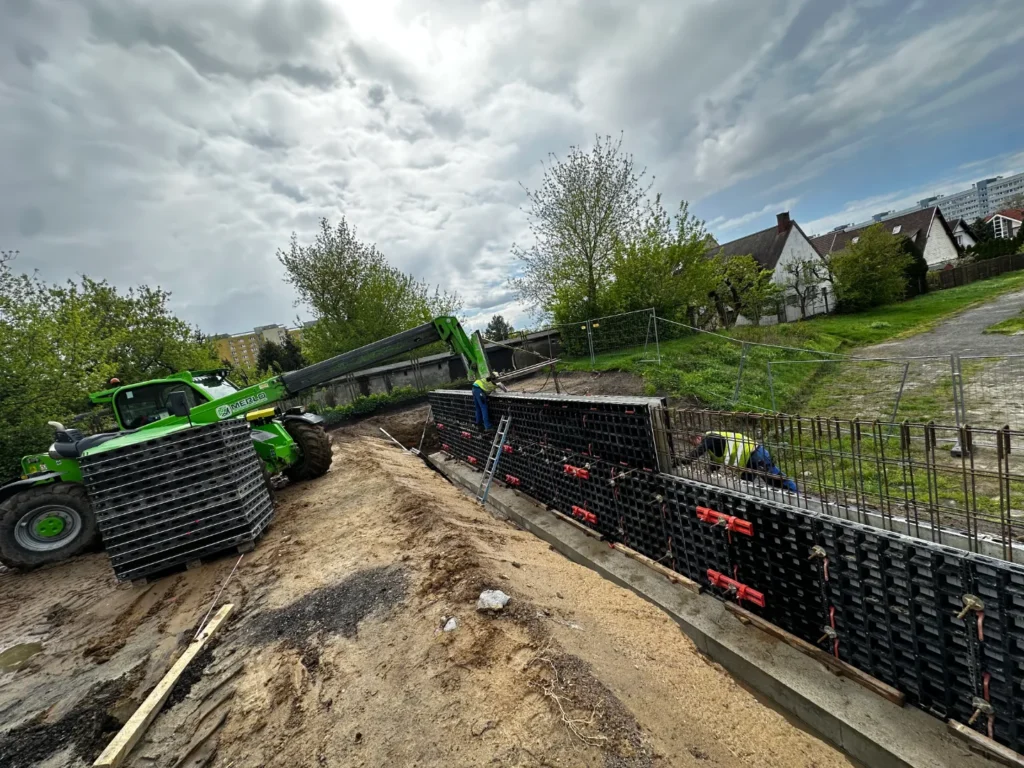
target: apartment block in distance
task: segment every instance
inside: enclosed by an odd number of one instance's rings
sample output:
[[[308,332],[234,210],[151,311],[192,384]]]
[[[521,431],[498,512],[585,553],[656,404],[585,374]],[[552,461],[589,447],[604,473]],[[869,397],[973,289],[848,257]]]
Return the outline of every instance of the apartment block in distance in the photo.
[[[980,180],[970,188],[950,195],[930,197],[920,201],[913,207],[897,211],[887,211],[876,214],[871,218],[875,222],[885,221],[917,211],[938,206],[947,222],[953,223],[960,219],[971,223],[995,214],[1020,198],[1024,193],[1024,172],[1007,177],[997,177]]]
[[[226,334],[213,337],[219,358],[234,365],[254,367],[258,361],[260,349],[265,342],[271,342],[282,346],[289,335],[297,342],[301,340],[302,328],[294,328],[290,329],[280,324],[271,324],[257,327],[253,331],[234,334]]]

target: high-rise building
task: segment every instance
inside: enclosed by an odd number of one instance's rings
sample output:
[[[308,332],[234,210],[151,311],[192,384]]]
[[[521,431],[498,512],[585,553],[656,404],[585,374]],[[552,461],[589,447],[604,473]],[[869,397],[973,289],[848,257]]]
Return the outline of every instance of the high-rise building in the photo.
[[[213,336],[219,358],[231,364],[249,367],[255,367],[259,358],[260,349],[264,343],[271,342],[282,346],[289,335],[297,342],[301,340],[302,328],[296,328],[291,329],[279,324],[271,324],[257,327],[251,332]]]
[[[970,223],[985,218],[1009,206],[1008,204],[1024,194],[1024,172],[1007,177],[997,177],[980,180],[970,188],[950,195],[930,197],[920,201],[915,206],[897,211],[886,211],[872,215],[872,221],[877,222],[887,220],[919,210],[938,206],[947,222],[954,222],[961,218]]]

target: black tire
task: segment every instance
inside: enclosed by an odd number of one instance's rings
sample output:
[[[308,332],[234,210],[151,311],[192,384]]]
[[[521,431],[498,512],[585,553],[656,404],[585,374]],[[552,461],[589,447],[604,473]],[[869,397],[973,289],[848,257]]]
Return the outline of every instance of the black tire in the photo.
[[[298,445],[302,455],[300,461],[284,471],[291,481],[310,480],[324,475],[330,467],[333,459],[329,437],[321,426],[298,420],[285,421],[285,428]]]
[[[95,546],[99,538],[96,520],[84,487],[78,484],[58,482],[27,489],[6,500],[0,507],[0,562],[9,567],[21,569],[29,569],[66,560]],[[59,531],[43,536],[41,530],[54,531],[54,526],[59,526]]]

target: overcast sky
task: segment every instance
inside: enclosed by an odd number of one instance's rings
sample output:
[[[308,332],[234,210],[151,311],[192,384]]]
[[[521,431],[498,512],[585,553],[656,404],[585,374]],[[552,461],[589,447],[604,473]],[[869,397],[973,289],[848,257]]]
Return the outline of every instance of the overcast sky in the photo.
[[[995,174],[1024,169],[1021,0],[840,1],[804,0],[495,0],[222,0],[2,0],[0,13],[0,249],[20,249],[19,266],[54,280],[85,274],[124,286],[148,282],[172,290],[174,311],[210,332],[233,332],[303,316],[274,256],[294,232],[309,241],[321,216],[336,221],[342,213],[398,267],[462,294],[473,327],[497,311],[519,325],[527,318],[506,287],[511,242],[525,240],[521,183],[536,184],[544,157],[600,134],[624,132],[626,144],[672,204],[685,197],[722,242],[767,226],[786,208],[810,234]]]

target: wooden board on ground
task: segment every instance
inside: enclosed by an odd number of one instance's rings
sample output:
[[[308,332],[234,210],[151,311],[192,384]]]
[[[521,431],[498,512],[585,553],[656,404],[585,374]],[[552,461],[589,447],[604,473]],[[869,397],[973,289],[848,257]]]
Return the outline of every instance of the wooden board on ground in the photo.
[[[158,714],[176,682],[188,665],[203,648],[212,636],[226,620],[233,610],[234,604],[225,604],[218,611],[195,640],[191,643],[93,764],[94,768],[115,768],[121,764]]]
[[[793,635],[733,603],[726,602],[725,607],[739,619],[756,627],[820,662],[834,672],[873,691],[884,698],[901,707],[905,704],[905,697],[903,693],[859,670],[800,638]]]
[[[620,543],[616,543],[612,545],[615,549],[640,562],[663,575],[670,581],[683,587],[695,593],[699,594],[701,590],[701,586],[695,582],[642,554]]]
[[[968,748],[981,754],[995,762],[1015,768],[1024,768],[1024,756],[1000,744],[963,724],[949,719],[947,725],[949,731],[959,738],[967,742]]]

